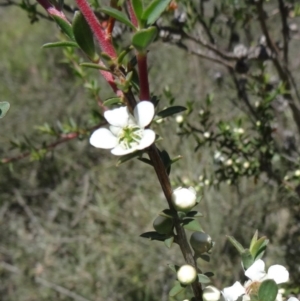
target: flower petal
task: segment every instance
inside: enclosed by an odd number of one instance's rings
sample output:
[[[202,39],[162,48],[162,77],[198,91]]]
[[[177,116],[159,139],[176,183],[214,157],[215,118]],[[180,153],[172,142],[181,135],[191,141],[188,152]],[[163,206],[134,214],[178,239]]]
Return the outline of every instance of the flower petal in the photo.
[[[112,110],[108,110],[104,112],[104,116],[108,123],[114,126],[120,127],[124,128],[127,124],[128,126],[129,115],[128,110],[126,106],[124,106]]]
[[[108,129],[104,128],[101,128],[93,132],[90,138],[90,144],[97,148],[110,149],[114,147],[118,144],[118,140]]]
[[[256,261],[245,271],[245,275],[250,279],[253,281],[259,281],[263,279],[266,275],[265,268],[265,264],[263,260],[260,259]]]
[[[300,301],[295,297],[291,297],[286,301]]]
[[[268,273],[267,274],[269,279],[272,279],[278,284],[287,282],[289,279],[289,273],[285,267],[280,265],[273,265],[268,269]]]
[[[122,130],[122,128],[120,127],[114,126],[112,125],[109,127],[110,131],[114,134],[112,135],[118,136]]]
[[[245,289],[241,284],[241,283],[237,281],[230,287],[224,288],[222,292],[223,295],[226,301],[233,301],[237,300],[240,296],[246,293]]]
[[[136,106],[134,110],[134,115],[137,125],[138,125],[142,128],[146,127],[152,120],[153,119],[155,110],[154,109],[154,105],[149,101],[140,101]]]
[[[155,136],[156,138],[155,132],[149,129],[147,129],[143,131],[143,136],[139,143],[139,145],[137,147],[138,150],[141,150],[148,147],[149,146],[155,141]]]
[[[136,146],[132,148],[126,149],[119,145],[116,146],[116,147],[111,150],[111,152],[113,155],[120,156],[126,155],[130,153],[134,152],[138,149],[137,148]]]

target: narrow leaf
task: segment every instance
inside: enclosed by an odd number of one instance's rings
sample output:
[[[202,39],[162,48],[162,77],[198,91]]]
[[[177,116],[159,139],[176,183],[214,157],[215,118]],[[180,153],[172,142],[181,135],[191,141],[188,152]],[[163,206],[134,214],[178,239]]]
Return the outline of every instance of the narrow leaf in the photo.
[[[233,237],[231,236],[227,236],[227,237],[232,244],[237,250],[241,255],[245,250],[243,246]]]
[[[155,231],[149,231],[151,232],[146,232],[140,235],[140,236],[144,238],[149,238],[147,239],[152,240],[165,241],[166,237],[166,235],[164,234],[160,234]]]
[[[96,52],[94,43],[93,34],[89,26],[81,12],[77,11],[78,12],[75,12],[72,24],[73,31],[75,39],[80,48],[83,50],[92,61],[96,61],[98,58],[98,56]]]
[[[202,254],[198,255],[196,253],[197,257],[197,258],[201,258],[203,260],[207,262],[210,262],[210,256],[206,254]]]
[[[132,0],[131,3],[132,3],[133,9],[138,20],[141,20],[143,12],[143,5],[142,0]]]
[[[186,108],[182,106],[173,106],[168,108],[167,108],[163,110],[156,114],[160,117],[163,118],[165,118],[171,116],[178,113],[182,112],[186,110]]]
[[[140,52],[144,52],[152,42],[153,42],[157,35],[157,28],[155,27],[150,27],[146,29],[143,29],[135,33],[132,39],[132,45]]]
[[[260,286],[258,292],[258,297],[260,301],[275,301],[278,293],[278,287],[274,280],[270,279],[263,281]]]
[[[73,32],[72,26],[65,20],[58,16],[53,16],[52,14],[52,17],[61,29],[71,40],[75,41],[75,38]]]
[[[150,159],[145,158],[141,157],[143,158],[139,158],[137,159],[151,166],[153,166],[153,165]]]
[[[191,211],[187,213],[187,217],[203,217],[203,214],[197,211]]]
[[[135,30],[135,28],[134,26],[128,18],[124,13],[114,8],[110,7],[104,7],[99,10],[106,14],[112,17],[122,23],[123,23],[128,26],[134,30]]]
[[[250,249],[251,252],[253,246],[256,242],[258,238],[258,230],[256,230],[252,238],[249,249]]]
[[[255,258],[261,249],[262,247],[265,251],[266,247],[267,243],[268,245],[268,239],[266,237],[262,237],[256,241],[252,246],[252,248],[250,248],[250,251],[253,257],[254,258]]]
[[[10,107],[10,104],[7,102],[0,102],[0,118],[3,118],[6,114],[8,111]]]
[[[208,278],[209,277],[203,274],[198,274],[198,281],[201,283],[206,284],[211,282],[212,281]]]
[[[148,25],[152,25],[160,16],[165,10],[168,6],[171,1],[172,0],[153,0],[149,5],[144,11],[142,16],[142,20],[146,21],[147,26]]]
[[[89,68],[98,69],[109,72],[111,72],[111,70],[104,66],[98,65],[100,64],[90,63],[81,63],[80,66]]]
[[[78,44],[76,42],[68,41],[61,41],[57,42],[47,43],[42,46],[42,48],[47,48],[64,47],[78,47]]]
[[[169,209],[164,209],[163,211],[158,214],[161,216],[165,216],[163,217],[171,218],[175,217],[176,213],[174,213]]]
[[[142,152],[141,151],[138,151],[131,153],[127,155],[121,156],[117,162],[116,166],[118,166],[136,157],[137,157],[141,156]]]
[[[207,272],[203,274],[210,278],[214,276],[214,273],[212,272]]]
[[[114,98],[110,98],[104,101],[103,104],[104,106],[108,106],[121,103],[121,99],[120,98],[112,97]]]

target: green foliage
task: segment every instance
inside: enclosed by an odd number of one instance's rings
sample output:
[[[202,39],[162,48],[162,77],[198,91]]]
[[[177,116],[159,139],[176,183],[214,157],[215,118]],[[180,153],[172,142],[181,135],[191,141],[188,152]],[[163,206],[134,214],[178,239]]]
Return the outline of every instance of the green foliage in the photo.
[[[0,118],[3,118],[7,113],[10,107],[10,104],[7,102],[0,102]]]
[[[72,27],[75,39],[80,48],[83,50],[92,61],[97,62],[99,59],[98,55],[97,55],[94,43],[93,34],[90,28],[83,15],[82,15],[79,11],[75,12],[74,17],[72,23]]]
[[[140,30],[135,33],[132,39],[132,44],[138,52],[145,52],[151,43],[153,42],[157,35],[157,28],[152,26],[153,27],[148,27],[150,28]]]

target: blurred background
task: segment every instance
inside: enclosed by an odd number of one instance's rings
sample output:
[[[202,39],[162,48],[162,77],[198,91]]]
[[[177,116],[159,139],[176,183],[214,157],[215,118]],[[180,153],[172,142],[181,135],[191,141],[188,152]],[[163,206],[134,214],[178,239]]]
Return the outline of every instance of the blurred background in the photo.
[[[96,82],[103,100],[114,95],[95,70],[85,70],[86,77],[79,77],[70,63],[72,54],[59,48],[41,49],[42,45],[62,38],[56,25],[40,16],[38,22],[30,23],[30,15],[12,2],[1,0],[0,15],[0,101],[10,101],[11,109],[1,122],[0,151],[2,161],[10,161],[0,166],[0,293],[2,301],[67,300],[89,301],[144,300],[169,300],[168,293],[176,278],[166,264],[183,264],[183,258],[176,244],[169,250],[161,242],[152,242],[140,237],[143,232],[152,231],[152,222],[159,212],[167,207],[153,169],[137,160],[132,160],[116,167],[117,158],[106,151],[93,148],[88,142],[89,132],[52,148],[45,154],[37,151],[41,147],[55,142],[58,138],[40,127],[46,123],[58,130],[70,128],[87,128],[95,125],[99,109],[87,86],[92,80]],[[272,125],[279,124],[286,134],[280,141],[272,134],[276,145],[281,145],[272,156],[270,163],[275,165],[275,180],[264,169],[254,168],[256,172],[229,174],[221,178],[217,176],[221,168],[216,162],[216,151],[222,151],[220,144],[204,140],[202,133],[217,133],[217,122],[222,122],[244,130],[247,137],[255,136],[246,104],[239,98],[242,92],[237,90],[231,70],[237,81],[255,79],[255,73],[241,72],[237,66],[230,68],[223,63],[213,62],[194,53],[198,50],[187,37],[186,48],[181,43],[182,36],[178,27],[181,21],[191,34],[197,32],[196,24],[202,19],[189,21],[193,13],[186,0],[181,2],[177,10],[168,12],[164,19],[159,20],[160,36],[150,49],[149,62],[151,92],[160,98],[160,110],[174,100],[174,105],[193,106],[187,115],[183,115],[184,123],[175,117],[154,125],[155,131],[164,138],[157,147],[167,150],[172,158],[180,154],[184,158],[172,167],[171,180],[174,185],[197,186],[204,195],[197,209],[205,215],[199,222],[216,243],[210,263],[199,262],[204,271],[214,271],[213,284],[221,289],[242,277],[239,255],[226,239],[226,235],[232,235],[247,247],[256,229],[271,240],[266,256],[267,265],[280,264],[287,266],[291,273],[290,292],[299,293],[300,243],[298,177],[288,175],[298,170],[299,134],[294,117],[284,96],[280,98],[284,103],[283,109],[271,108]],[[238,56],[235,46],[242,44],[249,49],[257,43],[263,34],[254,16],[251,22],[251,38],[247,37],[246,11],[240,10],[241,18],[235,15],[239,1],[223,1],[231,10],[222,10],[222,1],[200,1],[206,9],[203,19],[209,23],[217,6],[221,11],[212,30],[221,48]],[[300,48],[299,17],[293,15],[288,21],[295,31],[290,30],[289,51],[289,65],[296,83],[300,83]],[[269,15],[268,27],[279,43],[283,41],[281,34],[281,15],[276,0],[265,7]],[[270,59],[264,64],[253,59],[246,68],[268,71],[269,77],[280,81]],[[207,106],[207,94],[213,94],[213,100],[209,106],[210,118],[209,124],[203,125],[200,111]],[[128,45],[129,32],[125,31],[118,39],[118,45]],[[259,97],[249,92],[249,101],[253,109]],[[230,32],[229,17],[224,21],[226,14],[235,20],[234,31]],[[201,129],[199,139],[190,130],[192,125]],[[286,7],[296,8],[297,2],[285,1]],[[233,168],[229,161],[231,154],[227,153],[227,168]],[[294,158],[288,162],[282,161],[283,155]],[[250,4],[246,2],[242,9],[250,11]],[[248,64],[248,58],[241,57],[243,63]],[[292,146],[283,147],[289,142],[292,138]],[[18,160],[10,160],[23,154]]]

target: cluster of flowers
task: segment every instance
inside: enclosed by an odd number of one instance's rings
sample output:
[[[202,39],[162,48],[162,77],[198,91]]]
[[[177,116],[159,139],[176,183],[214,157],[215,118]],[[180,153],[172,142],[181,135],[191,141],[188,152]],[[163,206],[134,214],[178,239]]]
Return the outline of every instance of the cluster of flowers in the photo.
[[[237,281],[232,286],[224,288],[220,293],[214,286],[209,286],[204,289],[203,298],[207,301],[216,301],[220,300],[221,292],[226,301],[235,301],[242,297],[242,301],[247,301],[251,300],[251,297],[256,295],[261,283],[265,280],[270,279],[274,280],[277,284],[286,283],[289,279],[289,274],[287,270],[284,266],[278,265],[274,265],[269,268],[267,273],[265,270],[265,265],[264,261],[259,259],[252,264],[245,272],[245,276],[250,279],[243,285]],[[177,277],[180,282],[185,285],[190,284],[196,280],[196,271],[194,267],[188,265],[184,265],[179,269],[177,273]],[[300,301],[295,297],[291,297],[286,301]],[[277,301],[282,300],[281,294],[279,293],[276,299]]]
[[[101,128],[92,133],[90,140],[91,145],[97,148],[111,149],[111,153],[117,156],[122,156],[149,147],[155,140],[155,132],[146,128],[151,122],[155,113],[154,105],[149,101],[141,101],[136,106],[134,110],[133,115],[129,112],[128,107],[124,106],[114,109],[105,111],[104,116],[108,123],[110,124],[109,129]]]

